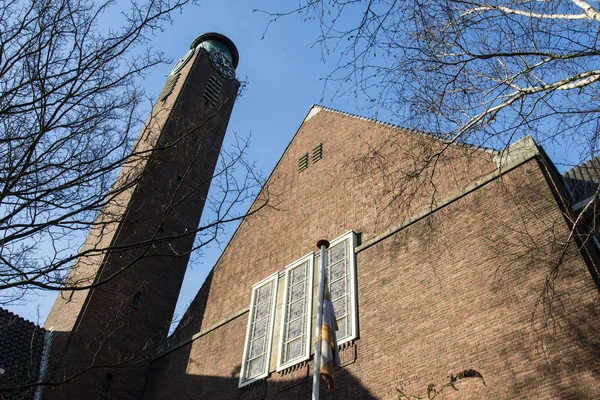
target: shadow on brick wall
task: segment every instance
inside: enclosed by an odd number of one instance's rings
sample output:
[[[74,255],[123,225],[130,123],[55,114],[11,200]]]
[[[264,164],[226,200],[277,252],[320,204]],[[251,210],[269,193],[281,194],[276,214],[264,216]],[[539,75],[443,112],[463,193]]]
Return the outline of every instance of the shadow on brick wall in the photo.
[[[597,330],[590,329],[589,321],[582,320],[581,316],[570,316],[561,320],[559,326],[544,333],[545,338],[541,339],[534,351],[527,352],[529,357],[538,358],[543,361],[534,363],[538,366],[530,371],[513,371],[514,378],[510,380],[509,393],[513,393],[517,397],[537,398],[544,393],[548,398],[565,400],[570,399],[599,399],[600,387],[596,385],[600,380],[600,342]],[[588,307],[590,320],[600,321],[600,316],[593,307]]]
[[[249,400],[272,399],[309,399],[312,391],[312,369],[307,362],[295,367],[293,372],[278,373],[274,371],[268,379],[253,383],[243,388],[238,388],[241,365],[236,365],[230,372],[229,376],[210,376],[187,373],[190,367],[194,368],[208,361],[200,359],[191,360],[192,343],[188,342],[177,348],[178,344],[201,330],[204,317],[204,311],[209,294],[213,277],[211,272],[174,333],[167,341],[160,346],[164,349],[176,347],[172,353],[157,358],[152,362],[143,398],[147,400],[182,399],[230,399]],[[336,388],[329,392],[325,383],[321,378],[321,400],[377,399],[365,388],[346,369],[342,368],[335,373]],[[210,366],[203,364],[204,370],[210,370]],[[223,370],[222,365],[215,369]],[[232,361],[222,360],[225,364]]]
[[[182,354],[175,358],[179,365],[175,366],[173,361],[160,365],[160,359],[154,368],[167,367],[169,371],[162,371],[156,375],[151,374],[144,397],[145,400],[156,399],[191,399],[195,398],[217,400],[225,399],[246,400],[277,399],[285,400],[310,399],[312,391],[312,371],[306,366],[306,373],[291,379],[283,379],[278,373],[274,373],[268,378],[238,389],[240,365],[236,366],[231,372],[231,377],[203,376],[185,374],[185,366],[187,359]],[[335,373],[335,389],[328,390],[324,380],[320,378],[320,396],[321,400],[378,399],[361,385],[359,381],[346,370],[342,368]]]

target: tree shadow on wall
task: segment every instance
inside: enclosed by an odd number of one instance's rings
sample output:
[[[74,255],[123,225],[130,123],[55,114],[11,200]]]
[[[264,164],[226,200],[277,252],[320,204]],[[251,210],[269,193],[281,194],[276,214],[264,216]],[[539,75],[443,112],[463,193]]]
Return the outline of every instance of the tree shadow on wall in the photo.
[[[570,315],[562,315],[555,327],[539,333],[539,342],[535,349],[524,353],[531,358],[541,357],[545,361],[536,363],[538,367],[528,374],[520,374],[517,379],[512,379],[511,392],[516,395],[531,398],[537,397],[541,393],[540,388],[551,398],[560,400],[575,399],[595,399],[598,394],[598,386],[595,391],[590,392],[590,386],[583,384],[591,381],[600,382],[600,369],[597,364],[600,359],[600,342],[598,334],[600,330],[600,325],[595,322],[596,328],[589,321],[600,321],[600,316],[594,307],[589,306],[578,310]],[[565,342],[572,344],[566,347]]]

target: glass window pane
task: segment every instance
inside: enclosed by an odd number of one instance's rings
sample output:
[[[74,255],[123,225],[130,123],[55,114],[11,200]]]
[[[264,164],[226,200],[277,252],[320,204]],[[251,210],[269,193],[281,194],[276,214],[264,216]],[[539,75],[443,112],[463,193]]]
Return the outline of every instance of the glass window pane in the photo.
[[[338,341],[348,336],[348,326],[347,328],[348,321],[348,317],[346,316],[339,319],[335,318],[337,319],[338,329],[337,333],[336,331],[337,339]]]
[[[333,305],[336,317],[336,319],[343,316],[347,313],[346,299],[347,298],[343,297],[341,298],[333,301]]]
[[[266,337],[262,337],[260,340],[256,340],[252,342],[251,349],[249,354],[249,358],[254,358],[258,355],[262,354],[264,351],[265,345],[265,341]]]
[[[261,320],[254,323],[253,325],[252,338],[256,338],[264,336],[266,334],[268,322],[268,318],[265,318]]]
[[[286,286],[287,296],[285,304],[285,309],[284,318],[282,318],[281,357],[279,365],[287,364],[306,355],[307,341],[306,333],[307,325],[309,299],[308,294],[312,292],[308,289],[310,269],[310,261],[305,261],[300,264],[292,267],[286,270]]]
[[[269,312],[269,307],[270,303],[268,302],[264,302],[264,303],[257,305],[255,313],[255,319],[261,319],[265,317]]]
[[[288,340],[299,337],[303,334],[304,328],[305,327],[303,318],[301,318],[289,323],[288,328],[288,332],[286,339]]]
[[[292,360],[298,358],[302,356],[304,352],[303,344],[303,340],[304,339],[300,338],[291,342],[286,345],[287,349],[287,359]]]
[[[331,247],[328,252],[329,252],[329,256],[330,264],[336,263],[336,262],[346,258],[346,242],[348,241],[344,241],[332,247]]]
[[[304,283],[300,283],[295,285],[291,287],[290,294],[289,298],[290,297],[289,301],[296,301],[303,298],[305,294],[305,287]]]
[[[332,282],[344,277],[346,274],[346,264],[345,260],[342,261],[335,264],[330,267],[330,274],[331,272],[330,281],[333,281]]]
[[[305,310],[305,306],[304,301],[298,301],[293,303],[292,303],[289,308],[288,319],[291,320],[296,319],[300,317],[304,314]]]
[[[254,359],[249,362],[248,373],[247,379],[250,379],[258,376],[262,374],[263,372],[263,368],[264,356]]]
[[[301,266],[301,267],[293,269],[291,273],[291,285],[301,282],[305,279],[306,279],[306,272],[307,268],[305,266]]]
[[[243,373],[240,380],[240,384],[250,380],[264,376],[268,371],[266,371],[269,361],[270,344],[272,335],[272,325],[274,308],[273,303],[276,290],[277,274],[259,287],[253,287],[253,296],[254,302],[249,317],[249,324],[247,336],[246,351],[243,362]]]
[[[267,302],[270,300],[271,296],[271,284],[269,284],[262,287],[258,290],[257,297],[257,302],[260,303]]]
[[[330,287],[330,292],[332,300],[336,300],[337,299],[345,296],[347,292],[346,280],[342,279],[335,282],[329,285]]]

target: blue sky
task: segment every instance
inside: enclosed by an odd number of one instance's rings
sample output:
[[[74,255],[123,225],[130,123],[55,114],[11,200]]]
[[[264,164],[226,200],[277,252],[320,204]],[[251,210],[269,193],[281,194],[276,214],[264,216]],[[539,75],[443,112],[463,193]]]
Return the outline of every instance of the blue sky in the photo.
[[[214,31],[227,35],[237,46],[241,58],[236,72],[240,79],[250,81],[247,90],[236,102],[228,129],[228,137],[234,131],[243,136],[251,136],[249,159],[257,161],[257,166],[264,176],[268,176],[312,104],[318,103],[352,112],[358,112],[351,102],[341,99],[322,102],[323,84],[321,79],[332,66],[322,61],[320,49],[312,46],[316,38],[317,31],[310,24],[293,17],[271,25],[263,38],[269,19],[266,15],[251,11],[255,8],[276,11],[286,10],[282,1],[249,1],[219,0],[186,7],[183,13],[175,16],[173,24],[152,38],[152,46],[176,61],[187,51],[194,38],[202,33]],[[180,297],[177,313],[181,315],[187,305],[193,298],[222,250],[215,245],[205,251],[202,257],[189,266]],[[10,304],[9,309],[34,322],[43,323],[57,294],[49,293],[24,304]],[[173,66],[164,64],[158,68],[143,82],[148,94],[152,99],[156,98]]]
[[[252,10],[286,11],[296,3],[271,0],[258,1],[220,0],[204,3],[199,6],[189,5],[182,14],[175,16],[173,24],[152,38],[152,46],[168,55],[175,62],[186,52],[193,39],[200,34],[213,31],[225,34],[237,45],[240,55],[240,60],[237,70],[238,77],[249,81],[249,86],[243,96],[236,101],[229,127],[228,137],[235,130],[240,136],[251,136],[250,160],[256,160],[258,169],[267,177],[276,163],[312,104],[317,103],[345,111],[370,116],[367,112],[360,110],[353,98],[335,97],[331,93],[323,98],[323,79],[335,65],[335,56],[326,63],[322,59],[320,48],[313,45],[319,32],[313,21],[304,22],[295,15],[272,24],[264,34],[270,17]],[[198,290],[222,250],[216,245],[208,249],[189,266],[176,313],[181,315]],[[57,294],[50,293],[24,305],[10,305],[10,309],[35,322],[43,323]],[[173,65],[165,65],[158,68],[144,82],[148,95],[155,100],[162,87]],[[387,120],[386,115],[379,114],[380,119]]]

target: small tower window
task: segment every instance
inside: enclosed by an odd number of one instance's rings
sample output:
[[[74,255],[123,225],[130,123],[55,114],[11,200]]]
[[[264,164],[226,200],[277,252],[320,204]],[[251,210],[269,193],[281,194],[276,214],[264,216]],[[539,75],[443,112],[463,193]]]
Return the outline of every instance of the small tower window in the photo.
[[[137,306],[139,303],[142,293],[143,292],[139,291],[134,295],[132,302],[132,305]]]
[[[106,374],[104,383],[103,384],[101,389],[101,393],[103,394],[107,394],[109,390],[111,382],[113,378],[112,374]]]

